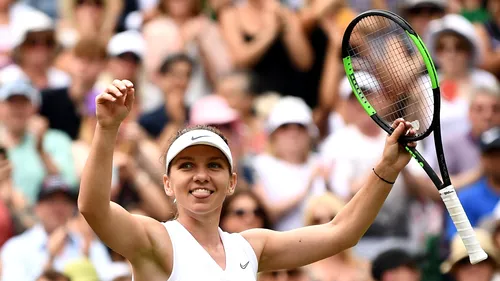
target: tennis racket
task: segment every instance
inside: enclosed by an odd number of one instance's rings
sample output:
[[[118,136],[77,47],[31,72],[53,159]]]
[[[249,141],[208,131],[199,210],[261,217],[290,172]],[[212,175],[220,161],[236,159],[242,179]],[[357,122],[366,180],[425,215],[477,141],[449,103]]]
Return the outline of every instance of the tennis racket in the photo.
[[[471,264],[476,264],[488,257],[479,243],[472,227],[451,183],[444,156],[441,137],[440,120],[440,91],[436,71],[432,60],[423,42],[409,24],[402,18],[394,13],[382,10],[370,10],[359,15],[349,24],[343,36],[342,53],[344,68],[353,91],[358,100],[371,118],[384,130],[390,134],[393,130],[391,125],[397,118],[402,118],[411,123],[417,134],[411,135],[405,135],[399,139],[402,144],[423,139],[433,133],[438,162],[442,181],[418,151],[414,148],[405,145],[406,149],[425,171],[439,191],[440,195],[467,250]]]

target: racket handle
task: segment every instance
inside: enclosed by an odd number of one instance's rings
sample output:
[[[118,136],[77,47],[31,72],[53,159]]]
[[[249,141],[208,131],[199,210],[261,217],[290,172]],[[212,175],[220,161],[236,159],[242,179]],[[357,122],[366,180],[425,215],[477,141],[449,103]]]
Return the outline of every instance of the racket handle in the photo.
[[[454,188],[451,184],[443,189],[439,190],[441,197],[449,213],[461,239],[468,253],[471,264],[476,264],[488,258],[488,256],[481,246],[479,242],[468,218],[466,214]]]

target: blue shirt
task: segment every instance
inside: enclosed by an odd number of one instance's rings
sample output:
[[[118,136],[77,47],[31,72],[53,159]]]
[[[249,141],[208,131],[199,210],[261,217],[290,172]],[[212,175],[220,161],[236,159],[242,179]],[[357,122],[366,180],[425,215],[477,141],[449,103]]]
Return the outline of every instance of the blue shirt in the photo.
[[[472,226],[477,227],[481,220],[492,214],[493,211],[500,199],[500,193],[493,190],[489,185],[486,178],[484,177],[466,187],[458,192],[458,197],[463,206],[463,207]],[[446,237],[450,242],[457,230],[452,221],[448,213],[447,212]]]
[[[0,280],[5,281],[34,281],[40,276],[49,258],[49,254],[46,245],[48,237],[43,227],[38,224],[23,233],[8,240],[1,249],[1,256],[2,270]],[[101,280],[106,281],[110,280],[110,274],[109,269],[112,263],[106,248],[99,240],[95,240],[90,244],[89,259],[95,268]],[[56,257],[53,265],[54,269],[62,272],[67,264],[84,257],[81,251],[83,240],[78,234],[71,233],[62,253]]]

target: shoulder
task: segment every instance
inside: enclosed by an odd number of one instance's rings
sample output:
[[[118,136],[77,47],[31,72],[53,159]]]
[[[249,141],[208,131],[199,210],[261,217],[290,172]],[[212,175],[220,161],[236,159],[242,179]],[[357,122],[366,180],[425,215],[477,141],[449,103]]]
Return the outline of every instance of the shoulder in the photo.
[[[458,197],[460,197],[460,199],[475,198],[477,199],[477,195],[485,188],[487,187],[487,184],[485,178],[481,178],[464,187],[458,192]]]

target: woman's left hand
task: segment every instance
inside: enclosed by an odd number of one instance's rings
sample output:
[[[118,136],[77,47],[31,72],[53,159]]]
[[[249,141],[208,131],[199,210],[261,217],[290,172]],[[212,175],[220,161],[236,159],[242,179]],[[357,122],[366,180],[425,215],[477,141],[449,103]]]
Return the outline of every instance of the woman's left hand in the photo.
[[[392,126],[394,129],[393,133],[387,137],[382,159],[381,164],[392,174],[396,175],[400,173],[403,169],[409,162],[411,158],[411,156],[406,150],[404,146],[398,142],[398,139],[408,131],[407,135],[414,135],[415,133],[410,123],[400,118],[395,121]],[[416,147],[416,142],[411,142],[407,144],[410,147]]]

